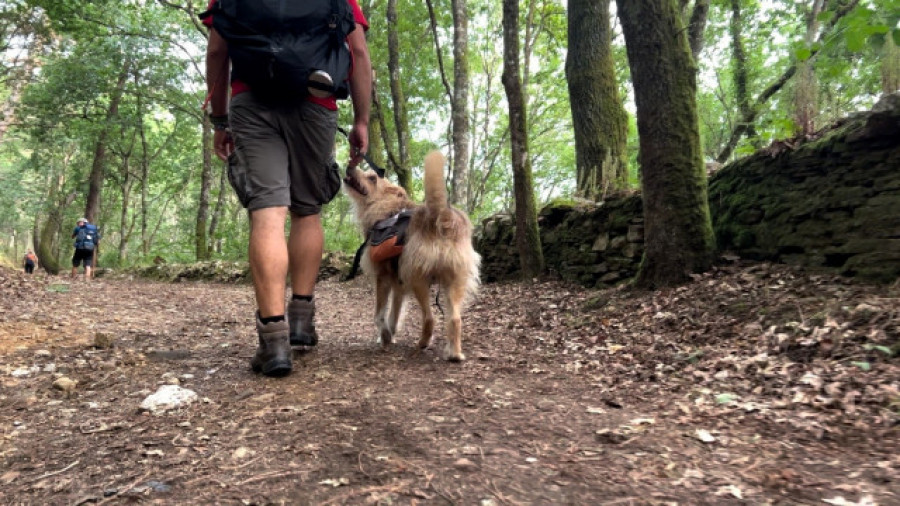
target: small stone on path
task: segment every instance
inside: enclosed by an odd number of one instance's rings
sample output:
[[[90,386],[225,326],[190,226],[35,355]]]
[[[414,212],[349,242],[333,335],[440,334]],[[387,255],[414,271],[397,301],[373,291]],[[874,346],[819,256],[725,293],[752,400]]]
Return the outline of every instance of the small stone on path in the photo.
[[[154,393],[144,399],[140,406],[142,410],[149,411],[153,413],[159,413],[173,409],[189,405],[198,398],[196,392],[176,385],[163,385]]]

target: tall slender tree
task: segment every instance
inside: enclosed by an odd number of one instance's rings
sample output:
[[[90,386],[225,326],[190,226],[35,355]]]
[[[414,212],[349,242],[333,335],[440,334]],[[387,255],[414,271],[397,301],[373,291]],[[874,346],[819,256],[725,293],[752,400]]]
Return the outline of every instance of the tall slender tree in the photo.
[[[451,114],[453,149],[453,164],[451,174],[451,202],[465,209],[469,209],[468,182],[468,172],[470,141],[469,102],[468,33],[468,19],[467,0],[451,0],[454,27],[453,44],[454,66],[454,83],[451,104]]]
[[[576,191],[579,196],[598,201],[606,191],[624,188],[627,184],[626,142],[627,138],[627,115],[619,97],[611,45],[611,35],[609,10],[610,0],[570,0],[568,4],[568,50],[565,69],[568,85],[576,148]]]
[[[742,0],[731,0],[731,15],[729,27],[731,37],[732,59],[732,66],[735,92],[739,113],[739,117],[743,118],[752,116],[749,92],[749,75],[747,67],[747,60],[742,33],[744,22],[742,8]],[[757,137],[753,123],[746,125],[747,136],[751,139]]]
[[[764,89],[759,94],[745,113],[740,114],[739,120],[735,123],[728,140],[715,159],[720,163],[725,163],[731,156],[740,139],[746,134],[752,131],[752,127],[764,105],[794,77],[798,70],[798,62],[793,61],[781,74]],[[821,43],[826,37],[830,36],[841,19],[856,8],[860,0],[847,0],[835,9],[834,13],[827,25],[819,34],[817,41]],[[809,48],[810,53],[806,61],[811,62],[820,50],[821,44]]]
[[[900,48],[896,42],[894,35],[900,32],[900,30],[896,29],[893,33],[888,33],[885,40],[882,50],[880,73],[881,74],[882,92],[886,94],[892,93],[900,91]]]
[[[209,223],[210,192],[213,170],[214,159],[209,149],[202,149],[201,172],[197,217],[195,223],[195,257],[197,261],[208,260],[210,256],[209,239],[207,234]],[[204,117],[202,121],[202,132],[201,136],[203,145],[212,144],[213,137],[212,132],[212,126],[208,118]]]
[[[99,216],[99,211],[105,171],[107,141],[113,122],[118,115],[118,111],[125,87],[131,68],[131,61],[127,56],[118,74],[116,83],[110,94],[109,103],[106,113],[106,123],[101,129],[95,143],[94,156],[89,181],[89,188],[86,200],[85,211],[85,217],[91,222],[95,222]]]
[[[525,279],[530,279],[541,274],[544,268],[544,261],[538,225],[532,173],[528,151],[527,122],[526,107],[523,93],[519,61],[519,32],[518,28],[519,8],[517,0],[503,0],[503,13],[502,17],[504,54],[502,80],[506,93],[509,106],[510,142],[512,162],[516,225],[516,244],[519,255],[521,272]]]
[[[635,95],[640,146],[639,157],[645,226],[645,252],[636,280],[636,286],[644,288],[664,287],[688,281],[692,273],[702,272],[711,267],[715,248],[708,203],[706,174],[703,165],[696,100],[696,71],[685,31],[674,0],[617,0],[619,17],[622,25]]]
[[[388,0],[387,4],[388,58],[389,78],[397,142],[397,159],[392,158],[394,168],[398,178],[398,184],[408,191],[412,190],[410,163],[410,145],[406,101],[403,90],[400,72],[400,48],[397,9],[397,0]]]
[[[802,135],[807,135],[815,131],[816,121],[818,114],[818,92],[819,88],[815,71],[814,60],[810,58],[797,63],[798,69],[793,84],[793,97],[795,132]],[[825,0],[812,0],[806,12],[806,28],[803,40],[805,47],[810,48],[815,40],[820,27],[820,15],[825,8]]]

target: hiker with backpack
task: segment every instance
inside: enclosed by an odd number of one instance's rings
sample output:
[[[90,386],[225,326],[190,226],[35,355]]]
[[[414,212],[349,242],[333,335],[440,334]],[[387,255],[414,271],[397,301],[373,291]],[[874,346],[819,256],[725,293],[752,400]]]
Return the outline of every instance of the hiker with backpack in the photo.
[[[26,274],[33,274],[35,267],[37,267],[39,263],[38,258],[32,249],[28,249],[23,261],[24,270]]]
[[[72,234],[75,250],[72,261],[72,270],[71,275],[73,279],[78,276],[78,267],[83,264],[85,280],[90,280],[93,276],[93,267],[95,252],[100,240],[100,234],[98,229],[95,225],[90,223],[86,218],[79,218]]]
[[[349,137],[351,165],[359,163],[368,148],[368,126],[372,87],[372,69],[365,36],[368,24],[356,0],[212,0],[200,19],[210,28],[206,64],[209,118],[214,130],[214,148],[217,156],[228,162],[228,179],[250,216],[249,260],[257,303],[256,322],[259,346],[250,364],[253,371],[269,376],[284,376],[292,370],[292,346],[315,346],[318,340],[315,324],[314,290],[323,251],[324,238],[320,215],[321,207],[333,199],[341,187],[341,172],[334,158],[338,99],[352,98],[353,124]],[[285,309],[285,279],[290,271],[292,295]],[[283,225],[290,213],[290,234],[286,243]]]

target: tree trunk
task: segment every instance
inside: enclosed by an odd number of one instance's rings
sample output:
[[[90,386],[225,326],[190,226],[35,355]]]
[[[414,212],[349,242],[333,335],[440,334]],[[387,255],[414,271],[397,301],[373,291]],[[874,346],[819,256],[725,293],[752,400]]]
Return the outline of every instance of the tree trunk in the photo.
[[[99,214],[100,201],[105,169],[106,147],[106,140],[112,127],[112,123],[118,114],[118,108],[120,103],[131,66],[131,61],[127,59],[117,79],[116,85],[111,94],[109,106],[107,110],[105,123],[99,134],[95,145],[94,156],[89,181],[89,189],[86,201],[85,216],[89,222],[96,224]]]
[[[202,125],[202,163],[200,189],[198,208],[195,226],[195,257],[198,262],[209,259],[209,243],[207,235],[209,208],[210,190],[212,175],[212,153],[210,147],[212,144],[211,125],[207,116],[203,118]]]
[[[126,258],[127,244],[130,236],[128,215],[131,205],[131,192],[133,185],[133,177],[130,171],[129,165],[126,158],[123,162],[123,180],[121,185],[122,199],[119,227],[119,234],[120,238],[118,248],[118,254],[120,262]]]
[[[397,16],[397,0],[388,0],[387,5],[388,61],[389,77],[397,141],[398,160],[396,160],[395,170],[398,177],[398,184],[408,192],[412,192],[412,184],[409,157],[409,144],[410,146],[406,101],[402,87],[399,64],[399,42]]]
[[[513,176],[516,224],[516,242],[523,278],[528,280],[541,274],[544,268],[544,261],[539,232],[531,168],[528,149],[526,109],[519,66],[519,54],[518,23],[519,9],[517,0],[503,0],[503,69],[502,80],[506,93],[509,106],[510,140]]]
[[[63,184],[64,174],[52,174],[48,179],[49,185],[47,203],[47,215],[40,229],[38,245],[36,252],[41,267],[47,272],[54,275],[58,274],[62,268],[58,254],[58,239],[61,226],[62,213],[66,206],[65,199],[60,198],[59,193]]]
[[[710,0],[697,0],[692,11],[689,22],[689,40],[693,59],[697,62],[703,46],[703,36],[707,20],[710,4]]]
[[[207,259],[211,258],[213,251],[218,251],[215,247],[216,239],[216,233],[218,225],[224,212],[226,196],[229,189],[229,184],[227,178],[227,168],[220,164],[216,164],[221,168],[219,178],[219,190],[215,207],[210,222],[208,234],[208,250]]]
[[[764,89],[756,99],[746,114],[742,114],[740,119],[735,125],[728,141],[716,158],[716,162],[723,163],[728,161],[741,138],[745,133],[752,131],[752,127],[759,112],[768,100],[776,93],[794,76],[798,69],[797,63],[795,61],[783,72],[781,76]],[[832,32],[838,21],[855,8],[860,0],[849,0],[849,2],[836,10],[828,25],[827,29],[822,31],[817,39],[821,42]],[[812,61],[820,50],[813,47],[808,61]]]
[[[707,196],[707,183],[702,156],[696,100],[696,70],[686,35],[677,12],[675,0],[617,0],[634,87],[640,145],[639,158],[642,188],[645,235],[645,251],[635,284],[643,289],[670,286],[690,280],[690,274],[705,271],[711,267],[715,249]]]
[[[32,229],[33,248],[36,253],[40,250],[40,241],[41,223],[38,215],[36,214],[34,218],[34,221]]]
[[[895,42],[891,33],[887,33],[885,37],[885,42],[882,51],[881,70],[882,93],[888,94],[900,91],[900,49]]]
[[[796,77],[794,81],[794,112],[795,134],[808,135],[815,131],[815,121],[818,115],[818,86],[812,57],[797,63],[798,68]],[[812,0],[807,17],[807,25],[803,43],[806,48],[811,48],[819,28],[819,16],[824,8],[825,0]]]
[[[369,151],[368,155],[372,161],[382,167],[385,167],[385,156],[386,144],[383,138],[383,118],[376,90],[377,82],[373,71],[372,101],[371,114],[369,126]]]
[[[454,84],[451,105],[453,152],[453,165],[451,173],[451,189],[450,198],[452,203],[464,209],[469,210],[469,197],[468,172],[470,141],[469,102],[469,73],[467,53],[468,49],[468,23],[467,0],[451,0],[453,13],[454,33],[453,45],[454,63]]]
[[[141,164],[141,194],[140,198],[141,202],[140,211],[141,247],[142,254],[146,256],[149,252],[150,243],[149,218],[149,162],[145,137],[141,129],[142,151]]]
[[[753,117],[748,89],[748,77],[746,55],[744,48],[742,32],[743,23],[741,7],[741,0],[731,0],[732,14],[729,27],[732,40],[732,60],[736,97],[740,118]],[[756,130],[751,122],[745,126],[748,137],[756,137]]]
[[[568,52],[565,69],[568,85],[575,138],[576,158],[576,194],[590,200],[600,200],[607,190],[620,189],[627,186],[626,142],[627,138],[627,115],[618,94],[611,44],[611,35],[609,15],[609,0],[570,0],[568,4]]]

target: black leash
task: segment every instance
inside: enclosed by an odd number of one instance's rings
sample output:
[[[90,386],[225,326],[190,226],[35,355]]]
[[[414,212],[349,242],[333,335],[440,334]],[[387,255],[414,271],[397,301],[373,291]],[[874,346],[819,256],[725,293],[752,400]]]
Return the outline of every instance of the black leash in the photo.
[[[356,277],[359,273],[361,257],[369,239],[367,237],[357,250],[349,274],[342,280],[349,281]],[[366,162],[376,173],[380,178],[384,178],[386,174],[386,170],[374,162],[367,154],[363,154],[362,157]],[[349,140],[349,135],[347,131],[341,127],[337,127],[337,130]]]
[[[385,178],[386,170],[374,162],[372,160],[365,152],[362,156],[367,163],[376,173],[380,178]],[[349,140],[349,135],[347,131],[341,127],[337,127],[337,130],[341,133]]]

